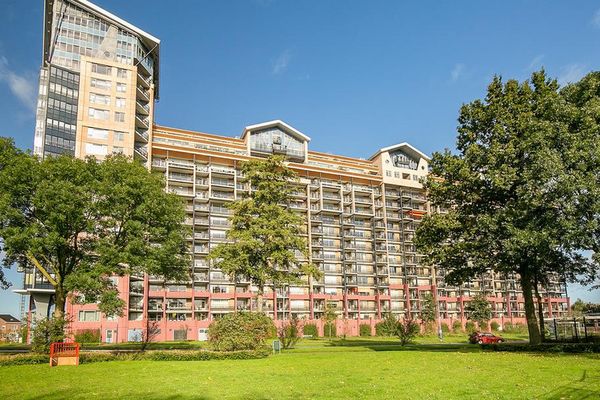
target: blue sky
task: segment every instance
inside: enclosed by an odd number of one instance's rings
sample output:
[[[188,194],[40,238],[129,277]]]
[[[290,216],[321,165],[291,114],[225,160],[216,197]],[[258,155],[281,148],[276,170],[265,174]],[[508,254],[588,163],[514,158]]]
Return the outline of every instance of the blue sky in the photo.
[[[379,148],[406,140],[426,153],[454,146],[458,112],[460,105],[484,96],[486,86],[494,74],[523,80],[542,66],[562,83],[577,80],[600,65],[600,4],[596,1],[511,1],[493,2],[471,1],[318,1],[248,0],[199,1],[95,0],[96,4],[118,15],[161,39],[161,98],[157,106],[156,119],[159,124],[232,136],[239,135],[244,126],[273,119],[281,119],[313,138],[310,147],[314,150],[367,158]],[[35,94],[40,63],[43,0],[0,0],[0,136],[13,136],[20,147],[31,148],[33,140]],[[0,311],[16,312],[15,296],[0,292]],[[591,293],[573,287],[572,296],[600,302],[599,290]]]

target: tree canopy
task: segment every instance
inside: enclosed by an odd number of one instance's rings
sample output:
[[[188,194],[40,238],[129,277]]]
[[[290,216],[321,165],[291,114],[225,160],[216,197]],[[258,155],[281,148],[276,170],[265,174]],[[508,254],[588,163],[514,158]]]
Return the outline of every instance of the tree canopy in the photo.
[[[288,207],[290,200],[290,192],[296,175],[285,163],[284,158],[280,156],[273,156],[266,159],[249,160],[241,165],[243,175],[242,182],[251,186],[250,193],[229,205],[233,212],[231,229],[227,233],[227,237],[232,242],[220,244],[211,251],[209,256],[213,261],[214,265],[233,278],[240,276],[248,278],[258,289],[258,311],[262,311],[262,298],[266,284],[275,286],[299,282],[302,276],[319,276],[319,271],[307,261],[300,262],[295,253],[300,252],[308,261],[308,246],[301,233],[302,218]]]
[[[430,164],[431,174],[425,185],[432,204],[448,211],[425,218],[417,231],[416,244],[431,260],[450,272],[445,280],[458,285],[489,270],[504,274],[518,274],[525,301],[525,310],[531,342],[538,343],[541,338],[532,295],[538,283],[543,285],[550,279],[590,281],[596,279],[598,270],[596,259],[586,257],[581,253],[586,250],[598,252],[600,227],[598,217],[600,210],[600,142],[598,138],[600,115],[600,74],[592,73],[576,84],[560,89],[556,81],[547,77],[543,70],[532,74],[531,80],[522,82],[495,77],[489,86],[485,100],[477,100],[462,106],[458,122],[457,155],[449,151],[434,153]]]
[[[185,215],[183,203],[176,195],[165,192],[163,178],[148,171],[144,166],[121,155],[110,156],[100,163],[93,158],[77,159],[69,156],[49,157],[41,160],[15,149],[11,140],[0,138],[0,237],[5,255],[4,266],[19,265],[27,269],[37,268],[48,272],[55,290],[55,316],[62,316],[67,296],[71,293],[73,302],[99,302],[99,309],[107,315],[121,314],[123,303],[110,279],[111,275],[139,274],[146,273],[163,276],[167,279],[181,279],[189,267],[186,239],[188,233],[182,224]]]

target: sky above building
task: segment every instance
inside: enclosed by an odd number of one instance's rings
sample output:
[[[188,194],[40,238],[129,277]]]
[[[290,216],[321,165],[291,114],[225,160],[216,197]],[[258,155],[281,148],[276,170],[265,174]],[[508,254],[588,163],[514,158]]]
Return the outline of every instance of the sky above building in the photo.
[[[592,70],[600,69],[600,3],[596,1],[445,1],[320,1],[246,0],[200,1],[94,0],[96,4],[161,39],[160,100],[156,108],[156,123],[168,126],[230,136],[240,135],[244,126],[274,119],[281,119],[311,137],[310,149],[320,151],[367,158],[379,148],[406,141],[426,153],[454,148],[458,113],[461,105],[484,96],[487,85],[494,75],[523,80],[542,67],[562,84],[576,81]],[[0,0],[0,136],[14,136],[18,147],[32,148],[38,75],[41,60],[43,0]],[[17,312],[16,296],[0,291],[0,312]],[[600,294],[572,286],[570,296],[600,302]],[[19,285],[16,273],[8,275]]]

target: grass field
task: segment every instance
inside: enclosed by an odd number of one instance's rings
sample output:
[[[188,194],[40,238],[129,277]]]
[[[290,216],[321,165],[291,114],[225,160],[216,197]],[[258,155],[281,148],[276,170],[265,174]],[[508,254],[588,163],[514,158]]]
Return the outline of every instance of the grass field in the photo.
[[[221,399],[228,398],[251,399],[519,399],[600,399],[600,357],[596,355],[536,355],[532,354],[483,352],[476,346],[440,344],[410,346],[403,350],[392,341],[366,340],[337,341],[332,344],[327,341],[304,340],[293,350],[259,360],[184,362],[166,362],[132,361],[89,364],[76,367],[49,368],[45,365],[0,367],[0,394],[7,399],[119,399]]]

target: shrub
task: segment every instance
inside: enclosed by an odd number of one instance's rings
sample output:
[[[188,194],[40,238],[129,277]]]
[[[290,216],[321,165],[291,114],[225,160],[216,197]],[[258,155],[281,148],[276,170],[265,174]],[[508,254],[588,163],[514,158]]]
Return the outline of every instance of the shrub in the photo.
[[[245,350],[229,352],[199,351],[157,351],[135,352],[119,353],[115,352],[109,353],[90,353],[82,352],[80,355],[80,364],[116,361],[137,361],[141,360],[156,361],[197,361],[220,360],[239,360],[264,358],[270,355],[270,351],[265,349],[257,350]],[[43,354],[18,354],[20,355],[0,356],[0,366],[43,364],[50,362],[48,356]]]
[[[326,337],[330,337],[332,338],[337,336],[337,333],[336,324],[332,322],[324,324],[324,336]]]
[[[371,332],[371,325],[367,324],[360,324],[359,329],[359,333],[361,337],[368,337],[372,335]]]
[[[452,325],[452,329],[454,333],[462,333],[462,325],[461,321],[457,320],[455,320]]]
[[[493,320],[490,324],[491,330],[496,331],[498,331],[500,328],[500,326],[498,322],[494,321]]]
[[[318,333],[318,329],[316,325],[314,324],[305,324],[302,329],[303,333],[303,335],[308,336],[313,336],[311,337],[316,338],[319,336]]]
[[[48,354],[50,349],[50,344],[54,342],[62,342],[65,337],[64,331],[69,322],[66,318],[52,318],[48,319],[44,319],[37,321],[32,331],[32,352],[43,354],[43,353]]]
[[[482,345],[482,348],[500,352],[528,352],[551,353],[600,353],[600,343],[544,343],[536,345],[532,345],[525,343],[504,344],[494,344]]]
[[[99,343],[101,340],[101,333],[100,329],[88,329],[82,330],[77,331],[74,335],[75,341],[79,343]]]
[[[395,316],[390,313],[385,315],[383,320],[376,324],[375,328],[377,336],[396,336],[397,330],[398,321]]]
[[[446,334],[450,333],[450,328],[447,323],[441,323],[441,329],[444,334]]]
[[[267,338],[275,335],[276,330],[272,320],[268,316],[263,313],[249,312],[237,312],[235,313],[227,314],[212,323],[209,328],[209,341],[215,350],[224,351],[249,350],[254,350],[264,346]]]
[[[472,321],[467,321],[465,325],[465,330],[469,333],[476,331],[476,327],[474,322]]]
[[[292,319],[283,321],[280,327],[277,331],[277,335],[282,345],[283,349],[293,348],[300,339],[300,332],[302,328],[301,322],[295,315]]]
[[[406,344],[411,342],[414,338],[420,331],[419,325],[411,319],[406,319],[397,323],[397,336],[399,337],[401,345],[403,346]]]
[[[507,333],[525,333],[527,332],[527,328],[524,324],[520,323],[514,323],[516,324],[509,323],[505,323],[504,326],[504,332]]]

